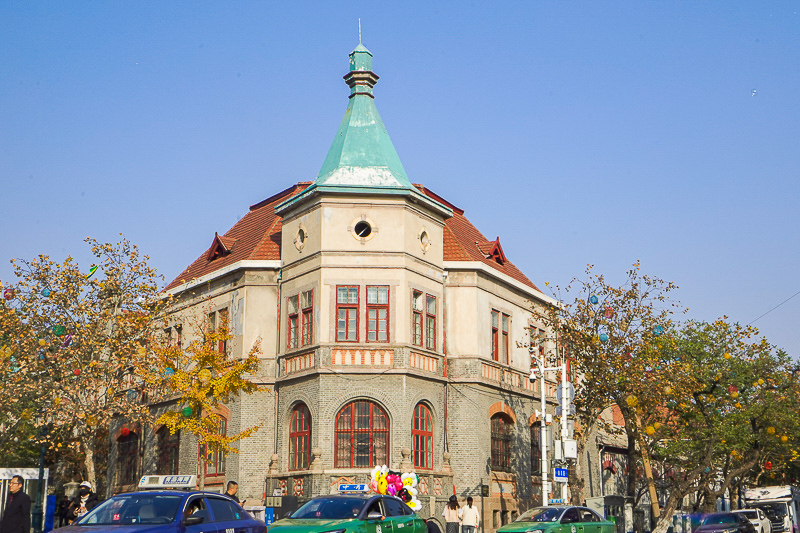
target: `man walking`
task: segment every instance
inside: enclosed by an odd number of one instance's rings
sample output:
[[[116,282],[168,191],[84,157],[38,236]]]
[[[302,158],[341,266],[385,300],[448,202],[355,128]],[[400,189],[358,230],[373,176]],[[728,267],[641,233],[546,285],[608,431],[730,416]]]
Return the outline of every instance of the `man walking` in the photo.
[[[0,533],[29,533],[31,526],[31,516],[30,512],[31,504],[30,497],[22,490],[24,481],[20,475],[14,475],[9,483],[9,495],[2,518],[0,521]]]

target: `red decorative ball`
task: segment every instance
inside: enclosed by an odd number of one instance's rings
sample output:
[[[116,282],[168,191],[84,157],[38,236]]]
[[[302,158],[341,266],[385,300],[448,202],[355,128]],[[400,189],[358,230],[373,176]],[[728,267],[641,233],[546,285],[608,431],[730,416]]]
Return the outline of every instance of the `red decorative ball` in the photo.
[[[77,368],[73,370],[73,374],[76,376],[79,376],[81,374],[81,370],[78,368]]]
[[[766,470],[771,470],[773,466],[773,464],[769,461],[767,461],[764,466]]]
[[[120,432],[123,437],[129,435],[130,431],[127,427],[123,427]]]

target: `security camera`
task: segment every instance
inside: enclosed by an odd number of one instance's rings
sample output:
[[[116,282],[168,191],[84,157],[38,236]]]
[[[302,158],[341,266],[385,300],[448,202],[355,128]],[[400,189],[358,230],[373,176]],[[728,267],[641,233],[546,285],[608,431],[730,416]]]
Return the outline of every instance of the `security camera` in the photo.
[[[533,383],[536,380],[537,376],[536,370],[537,369],[533,368],[531,369],[531,373],[529,377],[529,381]]]

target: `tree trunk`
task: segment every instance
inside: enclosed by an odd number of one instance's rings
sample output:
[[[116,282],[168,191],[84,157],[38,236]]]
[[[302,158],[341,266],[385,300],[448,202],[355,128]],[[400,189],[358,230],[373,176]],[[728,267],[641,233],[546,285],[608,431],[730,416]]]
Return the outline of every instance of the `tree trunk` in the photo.
[[[84,453],[85,453],[84,464],[87,473],[87,477],[86,481],[89,481],[92,485],[92,490],[97,491],[95,459],[94,456],[95,446],[94,437],[91,435],[83,435],[82,438]]]

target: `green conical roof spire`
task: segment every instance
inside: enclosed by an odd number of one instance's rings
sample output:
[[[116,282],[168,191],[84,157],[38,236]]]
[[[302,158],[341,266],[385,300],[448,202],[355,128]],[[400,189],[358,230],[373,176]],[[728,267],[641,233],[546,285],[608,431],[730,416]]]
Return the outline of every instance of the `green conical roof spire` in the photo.
[[[386,189],[413,189],[376,107],[372,91],[379,78],[372,70],[372,53],[360,43],[350,54],[350,72],[343,77],[351,90],[350,101],[340,126],[319,173],[315,181],[315,185],[329,187],[333,186]]]

